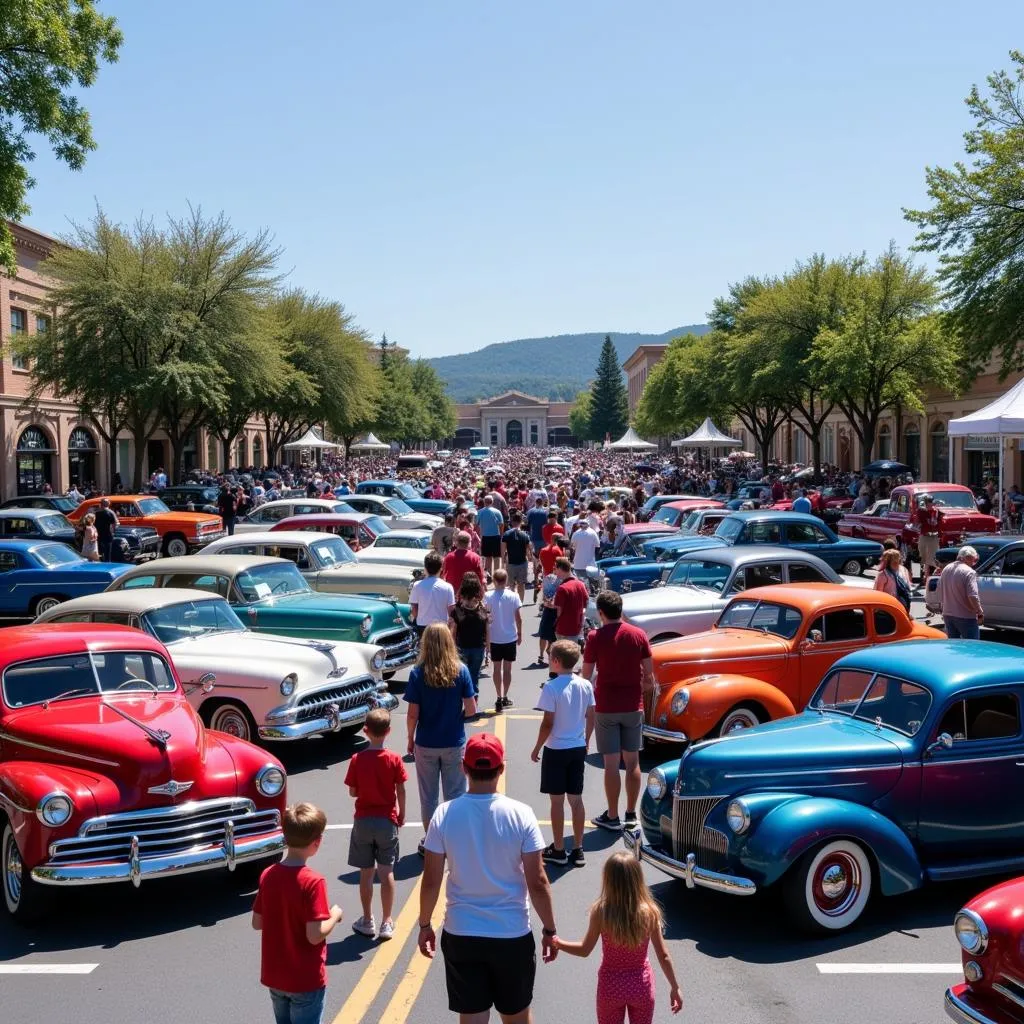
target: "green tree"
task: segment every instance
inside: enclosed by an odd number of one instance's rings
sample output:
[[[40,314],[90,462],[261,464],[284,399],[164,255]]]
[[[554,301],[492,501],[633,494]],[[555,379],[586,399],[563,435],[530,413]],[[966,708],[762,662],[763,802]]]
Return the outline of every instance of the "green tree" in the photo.
[[[414,361],[411,367],[411,386],[424,423],[423,440],[440,441],[453,437],[457,426],[457,416],[454,404],[446,394],[444,382],[433,367],[423,359]]]
[[[904,210],[905,216],[919,227],[917,249],[940,253],[938,275],[946,299],[953,304],[949,320],[965,344],[966,354],[975,370],[997,352],[1005,373],[1024,367],[1024,122],[1024,102],[1020,93],[1024,78],[1024,53],[1013,49],[1010,54],[1013,68],[989,76],[987,97],[975,85],[965,101],[976,127],[964,134],[966,161],[959,161],[951,168],[927,167],[925,174],[932,206],[926,210]]]
[[[596,369],[596,376],[591,388],[591,422],[588,437],[599,442],[604,441],[608,436],[613,441],[622,436],[628,426],[628,396],[617,354],[610,337],[606,334]]]
[[[886,409],[899,405],[922,411],[926,387],[937,384],[956,392],[960,381],[960,343],[945,330],[937,309],[937,287],[925,271],[892,247],[852,276],[844,312],[836,328],[823,330],[813,344],[814,358],[819,360],[827,399],[835,402],[849,420],[860,442],[862,466],[872,460],[879,420]]]
[[[580,440],[591,440],[591,391],[582,391],[577,394],[568,414],[568,426],[573,436]]]
[[[6,219],[20,220],[30,212],[25,197],[34,184],[26,165],[36,156],[28,138],[33,135],[45,137],[57,158],[76,171],[83,166],[87,153],[96,148],[88,114],[74,92],[94,84],[101,62],[116,63],[123,38],[114,18],[100,15],[93,0],[4,0],[0,7],[0,216],[0,263],[12,277],[18,272],[13,241]]]

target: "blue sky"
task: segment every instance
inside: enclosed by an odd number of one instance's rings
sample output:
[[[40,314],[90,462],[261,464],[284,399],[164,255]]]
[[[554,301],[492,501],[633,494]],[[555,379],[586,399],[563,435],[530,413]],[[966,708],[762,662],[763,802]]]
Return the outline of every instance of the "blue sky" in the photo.
[[[1009,63],[1007,50],[1024,46],[1024,3],[994,0],[974,9],[948,0],[868,0],[847,4],[787,0],[712,4],[583,0],[362,0],[101,0],[99,8],[118,17],[126,36],[122,56],[86,95],[99,147],[79,174],[57,165],[40,147],[28,224],[58,235],[100,205],[117,220],[182,213],[188,201],[227,215],[247,232],[269,226],[282,248],[289,282],[340,300],[375,338],[381,331],[419,356],[448,354],[511,338],[595,330],[659,332],[700,320],[729,283],[748,275],[780,272],[814,251],[876,253],[892,239],[909,246],[914,234],[899,210],[924,203],[924,166],[956,160],[968,122],[962,101],[971,84]]]

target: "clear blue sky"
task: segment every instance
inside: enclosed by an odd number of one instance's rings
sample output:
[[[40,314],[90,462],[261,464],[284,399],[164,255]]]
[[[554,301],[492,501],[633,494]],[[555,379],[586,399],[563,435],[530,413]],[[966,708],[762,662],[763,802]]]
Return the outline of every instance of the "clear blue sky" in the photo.
[[[1009,63],[1007,50],[1024,46],[1024,2],[1001,0],[971,6],[944,0],[868,0],[845,4],[790,0],[710,4],[608,0],[290,0],[101,0],[100,9],[117,16],[126,36],[121,58],[85,96],[100,148],[75,175],[39,151],[29,224],[58,235],[100,205],[117,220],[182,213],[189,200],[247,230],[269,226],[282,247],[292,283],[340,300],[375,338],[383,331],[417,355],[447,354],[513,338],[589,330],[660,331],[703,319],[715,296],[745,275],[780,272],[810,253],[878,252],[891,239],[908,246],[913,236],[899,209],[924,203],[923,167],[957,159],[968,123],[962,101],[971,84]]]

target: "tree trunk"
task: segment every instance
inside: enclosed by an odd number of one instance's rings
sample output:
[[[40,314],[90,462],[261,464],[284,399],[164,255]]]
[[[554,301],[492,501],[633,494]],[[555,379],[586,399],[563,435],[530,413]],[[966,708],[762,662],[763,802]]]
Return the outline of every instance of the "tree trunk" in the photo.
[[[184,451],[185,439],[188,435],[169,434],[169,438],[171,449],[171,471],[169,475],[169,480],[172,485],[182,483],[184,477],[183,466]]]
[[[142,431],[137,431],[134,436],[133,480],[132,484],[133,492],[137,494],[142,493],[143,468],[146,452],[146,445],[149,435]]]
[[[117,458],[116,435],[114,443],[108,443],[109,469],[108,486],[105,492],[110,494],[115,493],[115,481],[117,473]]]

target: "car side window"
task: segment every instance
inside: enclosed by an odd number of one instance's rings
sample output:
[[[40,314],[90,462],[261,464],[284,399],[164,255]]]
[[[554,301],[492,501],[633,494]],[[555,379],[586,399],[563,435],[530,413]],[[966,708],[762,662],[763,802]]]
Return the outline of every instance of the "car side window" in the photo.
[[[788,568],[788,581],[792,583],[822,583],[829,582],[826,576],[813,566],[796,563],[789,563]]]
[[[767,563],[748,566],[744,571],[745,585],[746,589],[782,583],[782,563]]]
[[[323,511],[322,507],[318,505],[308,504],[295,504],[292,514],[297,515],[318,514]]]
[[[5,573],[13,571],[18,568],[18,560],[16,555],[12,552],[0,552],[0,573]]]
[[[1003,560],[1002,564],[1001,575],[1005,577],[1024,577],[1024,550],[1016,550],[1008,553]]]
[[[373,544],[375,539],[374,535],[364,527],[359,527],[358,535],[360,544],[365,547]],[[339,531],[346,541],[351,542],[351,533]]]
[[[900,494],[891,504],[894,510],[900,513],[905,513],[909,511],[909,497],[905,494]]]
[[[87,612],[80,612],[76,613],[66,613],[48,620],[51,623],[85,623],[91,621],[91,613]]]
[[[1020,715],[1017,697],[1012,694],[989,694],[957,701],[948,708],[941,720],[936,732],[951,734],[955,743],[1015,737],[1020,733]]]
[[[224,553],[229,553],[233,555],[254,555],[262,553],[260,545],[254,544],[248,544],[243,543],[235,545],[234,544],[219,550]]]
[[[119,518],[135,518],[140,516],[140,511],[134,503],[118,502],[111,502],[111,508]]]
[[[179,573],[169,577],[163,577],[162,585],[175,588],[196,589],[226,597],[230,586],[230,581],[225,577],[212,574],[195,575]]]
[[[274,546],[266,545],[266,554],[286,559],[292,562],[301,570],[308,570],[312,567],[308,552],[305,548],[294,545],[284,545]]]
[[[759,522],[747,525],[745,540],[749,543],[778,544],[781,540],[779,524],[770,522]]]
[[[823,539],[818,533],[813,525],[805,523],[789,523],[786,525],[787,541],[791,544],[803,544],[818,543]]]
[[[9,518],[5,520],[6,530],[6,535],[11,536],[32,536],[36,533],[34,521],[24,518]]]
[[[815,638],[816,642],[834,643],[863,638],[867,635],[865,618],[863,609],[841,609],[818,617],[811,625],[808,636],[816,632],[820,634],[820,639]]]
[[[95,612],[92,616],[92,621],[96,623],[110,624],[126,626],[134,628],[139,628],[139,622],[136,616],[130,613],[114,612]]]
[[[890,636],[896,633],[897,629],[897,621],[894,615],[890,612],[884,609],[874,609],[873,616],[875,632],[877,636]]]

